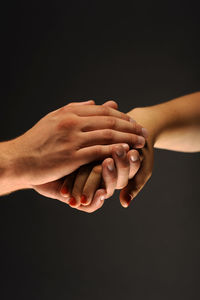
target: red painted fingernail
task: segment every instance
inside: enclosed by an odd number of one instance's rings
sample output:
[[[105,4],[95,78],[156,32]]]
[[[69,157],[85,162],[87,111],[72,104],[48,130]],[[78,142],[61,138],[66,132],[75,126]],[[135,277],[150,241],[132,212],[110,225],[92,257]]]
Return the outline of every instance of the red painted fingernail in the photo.
[[[63,196],[70,194],[69,193],[69,191],[67,187],[65,186],[62,187],[60,192],[62,192],[60,193],[64,195]]]
[[[76,199],[73,197],[71,197],[69,201],[69,205],[74,206],[76,205]]]
[[[84,195],[82,195],[81,198],[81,203],[84,204],[87,202],[87,197]]]
[[[129,206],[132,199],[131,195],[129,193],[126,199],[127,207]]]

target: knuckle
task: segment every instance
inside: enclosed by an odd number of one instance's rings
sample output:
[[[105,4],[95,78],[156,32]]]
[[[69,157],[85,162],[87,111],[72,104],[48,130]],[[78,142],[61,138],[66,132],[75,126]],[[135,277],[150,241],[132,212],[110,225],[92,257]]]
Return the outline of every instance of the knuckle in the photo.
[[[116,119],[111,117],[107,119],[107,124],[108,128],[115,128],[116,124]]]
[[[72,112],[74,108],[72,103],[69,104],[63,107],[63,112]]]
[[[61,107],[58,111],[62,113],[65,112],[66,112],[67,108],[67,106],[62,106],[64,107]]]
[[[103,106],[102,105],[101,110],[102,115],[109,115],[109,111],[110,111],[108,107],[107,106]]]
[[[95,157],[99,157],[101,155],[102,151],[102,150],[101,146],[95,146],[93,152]]]
[[[78,123],[77,119],[71,116],[67,117],[66,119],[62,119],[58,124],[58,129],[62,130],[63,129],[69,129],[67,128],[73,129],[71,128],[76,127]]]
[[[134,132],[138,131],[137,130],[137,124],[134,120],[134,122],[132,122],[132,127]]]
[[[113,134],[112,130],[106,129],[104,132],[104,137],[106,141],[109,141],[113,139]]]
[[[125,114],[121,112],[120,113],[120,118],[125,120],[129,120],[129,117]]]

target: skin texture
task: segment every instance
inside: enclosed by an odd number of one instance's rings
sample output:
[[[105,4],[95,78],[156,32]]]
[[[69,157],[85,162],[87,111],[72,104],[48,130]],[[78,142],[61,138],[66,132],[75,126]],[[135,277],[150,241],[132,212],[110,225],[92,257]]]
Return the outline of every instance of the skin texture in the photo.
[[[149,107],[132,109],[128,114],[130,116],[147,129],[149,134],[145,146],[140,151],[140,162],[135,169],[135,173],[129,176],[128,184],[124,187],[126,181],[123,182],[120,194],[120,202],[123,207],[128,207],[133,199],[135,198],[151,177],[153,168],[154,158],[154,148],[166,149],[168,150],[190,152],[196,152],[200,151],[200,93],[199,92],[184,96],[162,104]],[[102,169],[98,168],[95,172],[102,173],[106,188],[107,193],[105,197],[105,190],[101,189],[97,189],[98,193],[95,194],[95,189],[99,179],[97,179],[95,183],[96,174],[94,177],[92,182],[92,172],[87,176],[91,179],[86,184],[91,183],[87,190],[92,189],[90,198],[95,195],[92,201],[90,200],[89,205],[85,207],[81,206],[73,206],[86,212],[93,212],[102,206],[104,201],[100,201],[101,194],[106,198],[112,195],[115,188],[118,188],[117,184],[113,184],[111,176],[106,168]],[[116,156],[113,157],[118,168],[114,170],[113,175],[117,173],[120,174],[120,170],[124,168],[116,161]],[[103,162],[102,167],[110,161],[109,157]],[[110,188],[112,192],[108,192]],[[125,175],[123,179],[127,178]]]
[[[144,146],[145,140],[143,136],[142,127],[135,123],[130,121],[130,117],[109,106],[100,106],[94,105],[94,101],[89,101],[82,103],[71,103],[48,114],[44,117],[29,130],[21,136],[11,141],[0,143],[0,177],[1,195],[11,192],[18,189],[29,188],[34,188],[34,186],[56,181],[77,169],[82,165],[111,156],[113,144],[124,143],[140,148]]]
[[[120,189],[126,186],[128,182],[129,178],[131,178],[135,175],[138,170],[140,166],[140,158],[139,154],[137,150],[131,150],[127,152],[120,146],[115,146],[113,150],[112,157],[114,158],[109,158],[105,159],[101,165],[91,164],[87,166],[82,166],[74,176],[72,181],[67,175],[61,187],[60,192],[66,199],[66,203],[72,207],[87,212],[92,212],[102,206],[105,199],[107,199],[111,197],[116,189]],[[123,155],[118,156],[117,153],[122,153],[123,151]],[[81,202],[83,198],[84,202]],[[103,200],[100,198],[103,197]]]
[[[88,212],[92,212],[101,207],[105,198],[112,194],[114,190],[114,185],[116,189],[119,185],[122,189],[120,193],[120,201],[123,207],[127,207],[133,199],[139,193],[151,176],[153,167],[154,156],[153,151],[154,147],[157,148],[177,151],[192,152],[200,151],[200,92],[178,98],[171,101],[150,107],[132,109],[128,114],[130,116],[147,129],[149,133],[145,146],[137,145],[138,140],[133,142],[132,139],[125,138],[127,143],[132,146],[133,144],[140,149],[140,161],[138,169],[135,167],[133,178],[128,175],[128,185],[127,182],[127,175],[120,175],[124,167],[120,165],[113,147],[109,149],[110,153],[104,156],[108,156],[112,155],[113,158],[106,158],[101,165],[97,165],[87,171],[88,173],[81,191],[73,191],[72,187],[79,173],[73,171],[65,183],[66,177],[61,178],[41,185],[32,185],[35,190],[44,195],[68,203],[73,207]],[[6,184],[2,179],[11,177],[13,168],[13,163],[12,158],[14,155],[10,149],[15,149],[17,154],[19,151],[13,141],[12,147],[7,147],[5,143],[1,144],[2,153],[0,174],[2,182]],[[105,138],[104,143],[109,143],[114,137],[118,142],[119,136],[104,132]],[[138,129],[145,136],[141,126],[138,128],[137,122],[133,122],[131,130],[138,133]],[[109,173],[105,166],[107,164],[116,164],[113,173]],[[102,113],[106,113],[110,116],[111,111],[103,109],[96,112],[97,116],[102,116]],[[86,153],[88,146],[88,140],[87,139],[82,142],[86,149],[82,154],[87,157]],[[116,128],[116,122],[111,121],[109,125],[112,130]],[[88,106],[87,110],[90,116],[94,113],[94,109]],[[120,123],[121,135],[125,132],[124,124]],[[91,185],[95,186],[92,191],[93,199],[89,193]],[[97,131],[95,127],[87,127],[88,125],[82,131],[93,129]],[[101,137],[97,132],[96,142],[99,143]],[[104,182],[103,185],[99,178],[103,175]],[[75,198],[72,192],[81,194]],[[84,114],[85,109],[81,109],[79,114]],[[6,161],[9,161],[9,167],[5,167]],[[122,162],[127,166],[127,159]],[[91,126],[96,126],[94,121]],[[79,198],[78,206],[76,198]],[[8,159],[11,151],[12,156]],[[91,139],[94,140],[94,134]],[[120,179],[123,182],[119,183]],[[81,198],[83,203],[81,204]],[[125,183],[127,184],[124,188]]]
[[[200,151],[200,92],[196,92],[161,104],[149,107],[139,108],[134,109],[128,113],[133,118],[148,130],[149,134],[146,145],[141,151],[143,158],[140,169],[134,178],[130,179],[128,184],[120,193],[120,200],[122,205],[133,200],[138,194],[148,181],[152,174],[154,158],[153,151],[154,148],[186,152],[196,152]]]
[[[102,182],[102,175],[100,171],[103,170],[104,187],[105,184],[108,189],[103,188],[99,188],[95,195],[95,202],[93,198],[92,204],[88,205],[88,199],[91,203],[92,191],[89,198],[88,196],[86,201],[87,207],[86,207],[80,203],[81,199],[80,198],[83,193],[80,189],[76,188],[82,186],[84,181],[81,186],[81,181],[86,180],[92,170],[93,167],[97,165],[96,163],[89,164],[85,166],[82,166],[79,170],[72,173],[65,177],[58,180],[40,185],[34,185],[33,188],[39,193],[47,197],[55,199],[69,204],[70,197],[75,197],[76,201],[75,203],[73,198],[70,202],[71,207],[77,208],[86,212],[92,212],[100,207],[99,205],[103,206],[100,200],[101,196],[104,196],[105,199],[110,197],[114,192],[115,188],[119,188],[125,186],[124,182],[127,184],[129,178],[133,176],[138,169],[140,164],[138,151],[134,150],[129,151],[129,147],[126,143],[121,145],[113,145],[113,149],[110,156],[114,157],[117,169],[112,172],[108,171],[107,166],[110,162],[114,164],[113,158],[108,158],[103,161],[101,170],[100,166],[92,171],[96,174],[95,179]],[[108,101],[102,106],[108,106],[114,109],[118,109],[116,102],[112,101]],[[118,157],[115,151],[123,148],[128,155],[123,155],[123,157]],[[94,176],[90,175],[91,181],[88,181],[87,184],[91,191],[94,190],[92,182]],[[132,124],[135,131],[138,127],[141,130],[142,127],[132,120]],[[79,178],[74,186],[74,193],[72,194],[73,183],[76,177]],[[129,162],[131,156],[133,156],[135,160],[134,164]],[[145,136],[147,134],[145,131]]]

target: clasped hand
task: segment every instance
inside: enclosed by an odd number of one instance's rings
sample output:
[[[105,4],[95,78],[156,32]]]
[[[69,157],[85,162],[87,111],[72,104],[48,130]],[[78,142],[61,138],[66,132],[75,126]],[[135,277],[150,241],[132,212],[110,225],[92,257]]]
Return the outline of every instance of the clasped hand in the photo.
[[[126,189],[133,188],[133,180],[131,181],[139,170],[145,157],[135,149],[144,149],[147,134],[144,128],[138,124],[127,115],[122,113],[117,110],[117,104],[113,101],[109,101],[101,106],[96,106],[92,100],[87,102],[72,103],[47,115],[32,128],[32,134],[41,139],[39,132],[43,127],[47,129],[46,122],[49,125],[48,130],[55,133],[49,142],[48,138],[42,142],[39,139],[37,149],[40,153],[40,164],[41,162],[40,174],[33,174],[30,180],[32,187],[39,193],[47,197],[57,199],[68,204],[72,207],[85,212],[93,212],[98,209],[103,205],[105,199],[111,197],[116,189],[122,189],[120,195],[120,199],[122,206],[127,207],[130,203],[132,197],[131,192]],[[50,162],[49,145],[50,142],[52,147],[57,146],[58,155],[58,159]],[[63,119],[59,118],[63,113]],[[55,147],[53,151],[55,154]]]

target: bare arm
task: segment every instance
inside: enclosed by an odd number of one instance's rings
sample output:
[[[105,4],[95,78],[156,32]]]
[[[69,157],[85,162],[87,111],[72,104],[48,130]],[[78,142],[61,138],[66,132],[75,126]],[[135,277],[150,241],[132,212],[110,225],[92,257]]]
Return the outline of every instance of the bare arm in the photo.
[[[141,150],[143,159],[139,170],[134,178],[130,179],[128,185],[120,192],[120,201],[124,207],[128,207],[132,199],[135,198],[140,191],[144,186],[151,176],[153,168],[154,156],[153,147],[157,148],[177,151],[190,152],[196,152],[200,151],[200,92],[196,92],[158,105],[147,107],[133,109],[127,114],[129,115],[148,130],[149,135],[146,146]]]
[[[149,133],[155,148],[158,148],[170,150],[188,152],[196,152],[200,151],[200,92],[196,92],[158,105],[148,107],[132,109],[128,114],[147,129]]]

